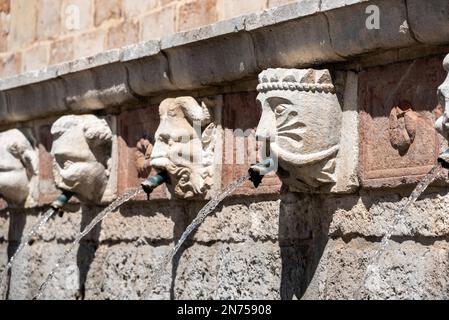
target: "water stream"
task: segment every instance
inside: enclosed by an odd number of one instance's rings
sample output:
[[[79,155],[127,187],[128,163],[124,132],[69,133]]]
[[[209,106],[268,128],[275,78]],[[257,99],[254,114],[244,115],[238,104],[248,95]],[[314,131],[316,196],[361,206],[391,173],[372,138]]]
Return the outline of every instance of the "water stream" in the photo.
[[[34,237],[41,231],[48,221],[56,212],[52,207],[44,213],[44,214],[38,221],[31,229],[30,232],[23,237],[17,249],[14,254],[10,259],[3,272],[0,279],[0,289],[5,288],[1,295],[2,300],[6,299],[6,295],[7,291],[6,287],[6,283],[8,276],[9,271],[11,268],[14,262],[18,256],[32,239]]]
[[[237,188],[241,186],[250,179],[249,175],[238,178],[230,184],[223,190],[217,195],[208,202],[199,212],[196,217],[192,222],[186,229],[182,235],[174,248],[166,255],[157,269],[155,270],[148,286],[141,296],[142,299],[144,299],[148,296],[150,291],[156,286],[172,260],[184,243],[186,241],[193,231],[197,229],[205,219],[223,200],[234,192]]]
[[[143,193],[143,191],[140,187],[131,190],[127,192],[121,196],[113,202],[96,216],[83,231],[78,234],[75,239],[71,246],[68,248],[47,277],[43,284],[40,287],[37,294],[32,300],[40,299],[48,284],[52,279],[57,271],[63,264],[68,257],[68,256],[76,247],[83,238],[99,223],[103,220],[111,213],[119,207],[139,194]]]
[[[366,269],[360,286],[356,292],[355,297],[356,300],[360,300],[363,289],[366,288],[366,282],[369,277],[373,272],[377,272],[377,268],[375,268],[382,254],[387,248],[389,244],[394,231],[402,218],[404,213],[415,203],[420,196],[437,177],[443,169],[441,165],[437,164],[428,173],[417,185],[401,209],[396,211],[393,219],[393,223],[389,226],[386,232],[381,241],[379,249],[377,250],[371,258],[367,268]]]

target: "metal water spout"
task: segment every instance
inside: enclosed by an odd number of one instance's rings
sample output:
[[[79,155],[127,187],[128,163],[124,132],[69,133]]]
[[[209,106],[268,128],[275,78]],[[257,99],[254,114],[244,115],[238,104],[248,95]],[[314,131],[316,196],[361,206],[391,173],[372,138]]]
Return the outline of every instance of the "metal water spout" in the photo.
[[[74,194],[71,192],[63,190],[61,195],[51,204],[51,208],[52,208],[60,215],[62,215],[65,205],[67,204]]]
[[[153,176],[151,176],[146,180],[141,183],[141,186],[144,191],[147,195],[149,201],[150,194],[159,186],[169,181],[167,172],[163,171]]]
[[[264,176],[269,173],[275,171],[275,168],[274,161],[272,158],[268,158],[262,162],[258,163],[259,164],[252,165],[248,171],[250,178],[249,180],[253,182],[255,188],[258,188],[261,183]]]

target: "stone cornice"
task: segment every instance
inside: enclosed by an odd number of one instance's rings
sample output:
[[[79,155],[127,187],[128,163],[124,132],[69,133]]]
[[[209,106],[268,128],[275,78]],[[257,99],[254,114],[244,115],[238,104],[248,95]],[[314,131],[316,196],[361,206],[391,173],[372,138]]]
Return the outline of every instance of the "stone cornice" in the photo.
[[[375,1],[359,0],[303,0],[256,14],[247,15],[189,31],[167,36],[161,39],[103,52],[94,56],[52,66],[37,71],[25,73],[11,78],[0,80],[0,124],[26,121],[51,115],[75,112],[82,113],[121,105],[137,101],[142,98],[156,96],[164,92],[199,89],[254,77],[261,70],[271,67],[307,67],[316,65],[350,61],[355,57],[389,50],[427,45],[449,45],[449,4],[447,0],[379,0]],[[376,5],[380,11],[380,30],[370,30],[366,28],[366,20],[370,14],[366,10],[369,5]]]

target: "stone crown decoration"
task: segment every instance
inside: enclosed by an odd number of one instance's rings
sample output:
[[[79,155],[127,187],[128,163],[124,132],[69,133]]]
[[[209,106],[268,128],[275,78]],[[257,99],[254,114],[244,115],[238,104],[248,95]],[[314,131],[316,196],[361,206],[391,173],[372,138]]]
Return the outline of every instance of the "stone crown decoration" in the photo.
[[[316,93],[314,92],[322,93],[320,92],[329,93],[335,93],[335,87],[332,82],[329,72],[325,70],[313,72],[314,70],[277,69],[268,69],[259,74],[259,84],[256,89],[260,92],[265,92],[273,90],[279,90],[302,91]]]

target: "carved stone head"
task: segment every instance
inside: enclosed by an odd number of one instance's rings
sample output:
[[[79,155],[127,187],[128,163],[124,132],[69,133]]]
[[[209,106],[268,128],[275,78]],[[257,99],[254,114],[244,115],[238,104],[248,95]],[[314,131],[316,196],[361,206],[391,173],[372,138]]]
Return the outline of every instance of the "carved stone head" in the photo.
[[[278,176],[289,186],[291,191],[319,191],[323,186],[335,183],[335,164],[340,142],[342,117],[342,110],[336,95],[329,72],[325,70],[301,69],[268,69],[260,74],[259,79],[257,103],[262,107],[262,116],[257,131],[257,137],[266,143],[265,148],[278,163]]]
[[[55,122],[51,128],[51,132],[53,136],[53,143],[51,152],[54,157],[54,171],[55,181],[58,188],[75,193],[80,200],[84,202],[89,202],[98,203],[101,199],[106,188],[110,174],[111,160],[112,133],[108,123],[104,120],[92,115],[85,115],[75,116],[71,115],[62,117]]]
[[[34,143],[27,138],[21,131],[15,129],[0,133],[0,196],[4,198],[10,205],[18,205],[28,207],[35,205],[37,201],[38,162],[38,153]]]
[[[438,91],[439,103],[443,108],[444,112],[442,116],[438,119],[435,126],[438,131],[449,141],[449,74],[448,74],[447,78],[439,88]],[[449,59],[449,55],[447,55],[443,63],[445,70],[449,73]]]
[[[216,144],[217,127],[214,120],[212,101],[204,101],[200,103],[191,97],[178,97],[164,100],[159,106],[160,118],[160,124],[155,135],[155,142],[151,155],[151,166],[157,170],[168,172],[170,178],[169,189],[177,197],[182,199],[203,198],[208,197],[213,183],[214,168],[214,151]]]

